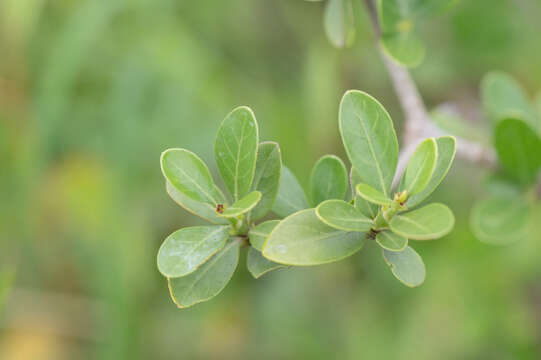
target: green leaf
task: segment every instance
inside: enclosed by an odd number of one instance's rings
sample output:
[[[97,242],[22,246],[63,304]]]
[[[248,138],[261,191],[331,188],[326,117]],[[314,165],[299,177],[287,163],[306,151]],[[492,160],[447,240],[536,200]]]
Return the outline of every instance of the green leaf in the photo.
[[[230,240],[222,250],[217,253],[208,261],[192,273],[186,276],[177,278],[168,278],[169,289],[172,298],[179,308],[186,308],[201,302],[209,300],[219,294],[225,287],[230,280],[238,264],[240,243],[238,240]]]
[[[506,245],[517,241],[525,236],[530,213],[530,209],[524,199],[520,197],[509,198],[509,197],[492,196],[475,204],[471,213],[471,225],[474,235],[481,241],[489,244],[498,245]]]
[[[304,191],[293,173],[286,166],[282,166],[279,191],[274,204],[272,208],[273,212],[282,217],[285,217],[300,210],[305,209],[309,207]]]
[[[408,239],[400,235],[394,233],[390,231],[385,230],[380,232],[376,235],[376,242],[384,249],[391,251],[401,251],[405,249],[408,243]]]
[[[316,214],[320,220],[331,227],[339,230],[350,231],[365,232],[369,231],[373,224],[372,220],[363,215],[362,212],[349,203],[342,200],[326,200],[319,205],[316,209]]]
[[[354,206],[366,216],[373,220],[377,216],[378,208],[376,204],[371,203],[364,199],[356,195],[356,185],[362,182],[362,180],[359,175],[357,171],[352,167],[350,170],[350,180],[351,190],[353,195],[354,201]]]
[[[260,201],[252,211],[251,215],[253,220],[256,220],[264,216],[272,207],[277,196],[280,183],[280,178],[282,165],[280,149],[278,144],[274,142],[264,142],[259,144],[257,158],[255,174],[252,186],[252,190],[257,190],[262,193],[262,197]]]
[[[431,120],[440,128],[451,135],[474,141],[486,146],[491,146],[491,141],[489,131],[486,126],[469,121],[463,118],[456,110],[453,105],[443,104],[432,110],[429,115]]]
[[[418,209],[405,213],[394,216],[389,222],[390,229],[395,233],[412,240],[429,240],[439,238],[447,234],[452,230],[455,221],[454,216],[450,209],[445,205],[437,203],[433,203]]]
[[[406,190],[410,196],[422,191],[429,183],[436,166],[438,154],[438,150],[436,140],[433,138],[428,138],[421,142],[414,153],[409,160],[399,189],[402,191]]]
[[[364,233],[346,232],[334,229],[323,223],[317,217],[314,209],[305,209],[291,215],[280,222],[271,233],[263,247],[263,256],[272,261],[288,265],[306,266],[323,264],[340,260],[349,256],[360,250],[364,243]]]
[[[160,247],[157,258],[158,269],[166,277],[174,278],[184,276],[194,271],[224,246],[226,241],[229,237],[229,226],[200,226],[184,228],[173,233],[167,237]]]
[[[262,194],[258,191],[253,191],[234,203],[230,206],[225,208],[222,213],[218,215],[226,218],[231,218],[239,216],[248,212],[254,208],[258,204],[261,199]]]
[[[426,275],[426,271],[424,263],[422,259],[417,252],[414,251],[411,247],[407,246],[404,250],[398,252],[394,251],[383,250],[383,256],[386,262],[391,268],[393,275],[400,281],[407,286],[412,287],[416,287],[420,285],[424,282]]]
[[[184,149],[168,149],[161,154],[161,166],[162,172],[167,181],[179,192],[190,199],[200,202],[208,203],[214,206],[225,203],[225,197],[215,185],[211,176],[210,172],[204,162],[192,152]]]
[[[528,185],[536,180],[541,166],[541,139],[528,125],[520,120],[508,118],[501,121],[496,125],[494,139],[495,146],[501,163],[508,176],[523,185]]]
[[[388,197],[390,188],[396,169],[398,158],[398,144],[392,121],[389,115],[382,105],[370,95],[360,91],[350,90],[343,97],[340,105],[339,118],[340,133],[348,156],[353,166],[359,174],[363,182],[368,184],[381,192]]]
[[[253,248],[250,248],[248,252],[247,259],[247,268],[254,278],[258,278],[270,271],[281,268],[286,266],[271,261],[262,256],[260,252]]]
[[[259,224],[253,228],[249,232],[250,245],[259,251],[262,251],[263,245],[271,231],[277,226],[280,221],[278,220],[270,220]]]
[[[170,197],[178,204],[182,207],[189,212],[213,223],[218,224],[229,224],[228,220],[218,216],[216,212],[216,207],[208,203],[194,200],[185,195],[176,189],[166,180],[166,190]]]
[[[338,48],[342,48],[351,46],[355,37],[355,32],[353,10],[351,0],[328,0],[325,8],[324,17],[324,27],[327,36],[332,45]]]
[[[254,114],[250,108],[243,106],[235,109],[226,116],[219,129],[215,143],[215,156],[219,171],[225,184],[232,195],[234,202],[247,194],[250,190],[255,171],[258,142],[258,127]]]
[[[323,201],[330,199],[344,199],[347,191],[348,181],[348,177],[346,168],[342,160],[335,156],[331,155],[325,155],[317,161],[312,170],[310,180],[311,197],[313,205],[316,206]]]
[[[367,184],[361,183],[357,185],[356,190],[357,195],[366,200],[372,203],[384,206],[389,206],[393,201],[381,192],[375,189]]]
[[[411,208],[417,205],[427,198],[437,187],[446,176],[454,160],[456,151],[456,138],[449,136],[443,136],[436,139],[438,151],[436,166],[428,185],[420,192],[408,198],[406,205]]]

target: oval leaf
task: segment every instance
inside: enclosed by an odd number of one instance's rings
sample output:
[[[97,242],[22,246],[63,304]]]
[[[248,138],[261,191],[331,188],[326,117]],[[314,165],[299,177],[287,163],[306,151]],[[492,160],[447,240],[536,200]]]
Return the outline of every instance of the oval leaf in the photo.
[[[355,232],[346,232],[334,229],[323,223],[317,217],[314,209],[305,209],[291,215],[280,222],[271,233],[263,247],[263,256],[272,261],[288,265],[306,266],[323,264],[340,260],[353,254],[362,248],[364,241],[364,234]]]
[[[250,230],[249,233],[250,245],[259,251],[262,251],[263,245],[271,231],[277,226],[280,221],[278,220],[270,220],[259,224]]]
[[[338,48],[343,48],[352,45],[355,35],[353,10],[351,0],[328,0],[325,8],[324,19],[324,27],[327,36],[332,45]]]
[[[262,195],[260,191],[253,191],[239,200],[234,203],[230,206],[224,209],[222,213],[219,213],[219,217],[220,216],[228,218],[236,217],[243,214],[248,212],[256,206],[260,200]]]
[[[373,220],[377,216],[378,208],[376,204],[371,203],[364,199],[360,197],[356,194],[356,185],[362,182],[359,175],[357,171],[352,167],[350,170],[350,181],[351,191],[353,195],[354,201],[354,206],[366,216]]]
[[[282,217],[285,217],[300,210],[308,208],[308,202],[305,193],[294,174],[286,166],[282,166],[279,191],[272,209],[274,213]]]
[[[224,119],[219,129],[215,143],[215,156],[219,171],[235,202],[236,201],[246,195],[250,190],[255,171],[258,142],[258,127],[254,114],[250,108],[243,106],[235,109]]]
[[[389,198],[389,191],[396,169],[398,158],[398,144],[392,121],[389,115],[382,105],[370,95],[360,91],[352,90],[346,92],[340,103],[339,118],[340,133],[348,156],[353,166],[359,174],[363,182],[382,192],[385,196]]]
[[[386,262],[390,267],[393,274],[397,279],[407,286],[412,287],[416,287],[420,285],[424,282],[426,275],[426,271],[424,263],[422,259],[417,252],[415,252],[412,248],[408,246],[404,250],[399,252],[393,251],[383,250],[383,256]]]
[[[162,244],[159,250],[157,260],[159,271],[166,277],[174,278],[184,276],[196,270],[202,264],[223,247],[229,236],[229,226],[199,226],[184,228],[177,231],[168,236]]]
[[[401,251],[405,249],[408,243],[408,239],[404,237],[394,233],[390,231],[385,230],[380,232],[376,235],[376,241],[383,249],[391,251]]]
[[[247,259],[247,269],[252,275],[256,279],[269,272],[273,270],[285,267],[286,266],[271,261],[262,256],[260,252],[253,248],[250,248],[248,252]]]
[[[316,209],[316,214],[322,222],[336,229],[347,231],[368,232],[373,224],[372,220],[363,215],[362,213],[351,204],[341,200],[327,200],[320,204]]]
[[[395,233],[412,240],[429,240],[439,238],[447,234],[452,230],[455,221],[454,216],[450,209],[445,205],[437,203],[433,203],[418,209],[402,214],[396,215],[390,220],[389,225],[390,229]]]
[[[238,264],[240,243],[236,240],[231,240],[223,249],[217,253],[208,261],[192,273],[186,276],[177,278],[168,278],[168,283],[171,297],[179,308],[185,308],[210,299],[219,294],[225,287],[230,280]]]
[[[282,165],[280,149],[278,144],[274,142],[264,142],[259,144],[257,157],[256,168],[252,188],[253,190],[257,190],[262,193],[262,197],[260,201],[252,211],[251,215],[253,220],[256,220],[266,215],[273,205],[277,195],[280,183],[280,177]]]
[[[428,138],[420,143],[416,150],[408,162],[408,164],[400,185],[400,190],[402,191],[406,190],[410,196],[422,191],[428,184],[431,178],[435,168],[438,155],[437,143],[434,138]]]
[[[330,199],[344,199],[347,191],[348,181],[348,177],[346,168],[342,160],[335,156],[331,155],[325,155],[317,161],[311,173],[310,182],[312,204],[316,206],[323,201]]]
[[[381,192],[375,189],[367,184],[362,183],[357,185],[356,190],[357,195],[366,200],[372,203],[384,206],[390,206],[393,200],[390,199]]]

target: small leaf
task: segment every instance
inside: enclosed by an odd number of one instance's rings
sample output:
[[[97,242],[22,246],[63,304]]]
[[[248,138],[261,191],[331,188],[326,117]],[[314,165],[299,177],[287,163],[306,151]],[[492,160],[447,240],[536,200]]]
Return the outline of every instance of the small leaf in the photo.
[[[449,136],[443,136],[436,139],[438,150],[438,154],[436,166],[428,185],[419,193],[412,196],[407,200],[407,206],[411,208],[417,205],[427,198],[437,187],[446,176],[453,162],[456,151],[456,138]]]
[[[376,204],[371,203],[364,199],[360,197],[356,194],[356,185],[362,182],[359,175],[357,171],[352,167],[350,170],[350,179],[351,191],[353,195],[354,201],[354,206],[366,216],[371,219],[373,219],[377,216],[378,208]]]
[[[224,209],[222,213],[218,215],[226,218],[233,218],[248,212],[256,206],[260,200],[262,195],[260,191],[253,191],[241,199],[237,201],[230,206]]]
[[[186,197],[196,201],[212,204],[214,206],[221,203],[225,203],[225,197],[215,185],[212,179],[210,172],[204,162],[192,152],[184,149],[168,149],[161,154],[161,164],[162,172],[167,181],[179,192]]]
[[[388,198],[390,188],[396,169],[398,158],[398,142],[391,118],[382,105],[370,95],[360,91],[351,90],[346,92],[340,103],[339,120],[340,133],[348,156],[353,166],[357,171],[363,182],[382,192]]]
[[[250,248],[248,252],[247,259],[247,268],[254,278],[258,278],[270,271],[281,268],[286,266],[271,261],[262,256],[261,253],[254,248]]]
[[[305,193],[294,174],[286,166],[282,166],[279,191],[272,209],[274,213],[282,217],[285,217],[300,210],[308,208],[308,202]]]
[[[272,261],[288,265],[306,266],[328,263],[340,260],[349,256],[360,250],[364,243],[364,233],[346,232],[334,229],[323,223],[317,217],[314,209],[305,209],[291,215],[282,220],[272,231],[263,247],[263,256]]]
[[[278,192],[282,165],[280,149],[278,144],[274,142],[264,142],[259,144],[257,158],[255,174],[252,186],[252,190],[257,190],[262,193],[262,197],[260,201],[252,211],[252,219],[256,220],[264,216],[272,207]]]
[[[316,206],[323,201],[330,199],[344,199],[347,191],[348,181],[348,177],[346,168],[342,160],[335,156],[331,155],[325,155],[318,160],[314,166],[310,179],[311,197],[313,205]]]
[[[430,181],[436,165],[438,154],[437,144],[434,138],[428,138],[420,143],[416,150],[409,160],[408,164],[400,185],[400,190],[402,191],[406,190],[410,196],[419,193],[427,186]]]
[[[394,251],[383,250],[383,256],[386,262],[391,268],[393,275],[400,281],[407,286],[412,287],[416,287],[420,285],[424,282],[426,275],[426,271],[424,263],[422,259],[417,252],[414,251],[411,247],[407,246],[404,250],[398,252]]]
[[[445,205],[437,203],[433,203],[418,209],[405,213],[394,216],[389,223],[390,229],[395,233],[412,240],[429,240],[439,238],[447,234],[452,230],[455,221],[454,216],[450,209]]]
[[[392,200],[379,191],[367,184],[362,183],[357,185],[356,190],[357,195],[366,200],[372,203],[384,206],[388,206],[392,204]]]
[[[230,240],[222,250],[217,253],[208,261],[192,273],[186,276],[177,278],[168,278],[169,289],[172,298],[179,308],[183,308],[191,306],[201,302],[209,300],[219,294],[225,287],[230,280],[238,264],[240,244],[238,240]]]
[[[373,224],[372,220],[363,215],[361,212],[352,205],[342,200],[328,200],[321,203],[316,209],[316,214],[321,221],[330,226],[336,229],[347,231],[368,232]]]
[[[342,48],[351,46],[354,40],[355,34],[353,10],[351,0],[328,0],[325,8],[324,19],[324,27],[327,36],[332,45],[338,48]]]
[[[259,251],[262,251],[263,245],[271,231],[277,226],[280,221],[278,220],[270,220],[259,224],[250,230],[249,233],[250,245]]]
[[[477,203],[473,208],[471,214],[471,226],[474,234],[480,241],[494,245],[506,245],[517,241],[525,236],[530,213],[528,205],[522,198],[518,197],[511,198],[505,197],[493,196]]]
[[[235,109],[224,119],[219,129],[215,143],[215,156],[219,171],[225,184],[232,195],[234,202],[247,194],[250,190],[255,171],[258,142],[258,127],[254,114],[250,108],[243,106]]]
[[[391,251],[401,251],[405,249],[408,243],[408,239],[404,237],[387,230],[379,232],[376,236],[376,242],[384,249]]]
[[[174,278],[184,276],[196,270],[202,264],[223,247],[226,241],[229,237],[229,226],[199,226],[184,228],[177,231],[168,236],[162,244],[159,250],[157,259],[159,271],[166,277]]]

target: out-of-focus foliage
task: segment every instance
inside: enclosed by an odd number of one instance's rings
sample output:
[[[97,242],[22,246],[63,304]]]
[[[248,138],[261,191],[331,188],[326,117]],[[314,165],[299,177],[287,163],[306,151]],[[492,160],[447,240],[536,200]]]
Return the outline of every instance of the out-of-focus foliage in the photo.
[[[258,115],[262,140],[272,139],[280,142],[283,157],[307,190],[311,165],[325,152],[345,158],[336,126],[339,98],[350,87],[365,90],[381,100],[394,119],[399,135],[401,114],[377,54],[365,11],[355,11],[356,41],[352,48],[338,51],[329,44],[321,24],[324,3],[284,0],[235,0],[213,3],[176,0],[1,0],[0,7],[0,262],[15,274],[0,317],[0,358],[5,359],[240,359],[326,359],[331,358],[426,359],[536,359],[540,358],[540,237],[530,236],[511,247],[495,248],[478,243],[469,230],[468,214],[474,200],[487,189],[479,180],[483,171],[457,161],[443,185],[430,199],[448,203],[457,215],[456,229],[442,241],[416,247],[430,271],[423,286],[414,290],[399,286],[390,272],[380,271],[383,263],[377,244],[366,244],[364,251],[342,263],[311,269],[281,269],[254,281],[246,270],[241,271],[218,299],[182,313],[170,302],[166,287],[154,263],[160,242],[176,228],[204,223],[178,207],[163,190],[163,179],[156,165],[162,149],[181,146],[200,154],[214,174],[217,170],[211,152],[216,127],[231,107],[249,104]],[[426,43],[428,57],[413,73],[429,107],[449,100],[461,105],[465,119],[479,118],[478,83],[487,70],[498,68],[514,75],[531,95],[541,88],[540,2],[501,0],[460,1],[447,15],[423,22],[417,30]],[[539,235],[539,224],[533,223],[528,232]],[[541,216],[539,207],[533,208],[534,219]],[[354,10],[361,9],[361,2],[353,1]]]

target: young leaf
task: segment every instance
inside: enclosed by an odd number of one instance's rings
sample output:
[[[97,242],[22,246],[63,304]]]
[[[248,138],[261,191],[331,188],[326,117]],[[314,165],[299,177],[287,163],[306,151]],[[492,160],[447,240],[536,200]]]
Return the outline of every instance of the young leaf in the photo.
[[[471,215],[471,225],[474,235],[481,241],[489,244],[498,245],[506,245],[517,241],[525,236],[528,221],[530,214],[530,210],[524,199],[517,197],[512,198],[506,197],[493,196],[479,202],[473,207]]]
[[[300,210],[305,209],[309,207],[304,191],[293,173],[286,166],[282,166],[279,190],[274,204],[272,208],[273,212],[282,217],[285,217]]]
[[[255,249],[256,248],[251,247],[248,252],[247,259],[247,269],[252,275],[256,279],[269,272],[276,269],[285,267],[286,266],[271,261],[262,256],[260,252]]]
[[[179,192],[186,197],[196,201],[212,204],[214,206],[225,203],[225,197],[215,185],[212,179],[210,172],[204,162],[192,152],[184,149],[168,149],[161,154],[161,166],[162,172],[167,181]]]
[[[338,261],[351,255],[360,250],[363,246],[365,234],[355,232],[346,232],[334,229],[323,223],[317,217],[314,209],[305,209],[291,215],[282,220],[272,231],[263,247],[263,256],[270,260],[283,264],[301,266],[316,265]]]
[[[419,193],[427,186],[430,181],[436,165],[438,154],[437,144],[435,138],[429,138],[421,142],[412,156],[409,161],[400,185],[400,190],[402,191],[406,190],[410,196]]]
[[[496,125],[494,139],[495,147],[497,151],[500,161],[508,176],[523,185],[528,185],[536,180],[541,166],[541,138],[525,123],[520,120],[508,118],[501,121]]]
[[[391,268],[393,275],[404,284],[409,287],[416,287],[420,285],[424,282],[426,275],[426,271],[424,263],[422,259],[417,252],[414,251],[411,247],[407,246],[404,250],[398,252],[394,251],[383,250],[383,256],[386,262]]]
[[[258,127],[254,114],[250,108],[242,106],[235,109],[224,119],[219,129],[215,143],[215,156],[219,171],[225,184],[232,195],[234,202],[247,194],[250,190],[255,171],[258,141]]]
[[[405,249],[408,243],[408,239],[400,235],[394,233],[390,231],[385,230],[380,232],[376,235],[376,242],[384,249],[390,251],[401,251]]]
[[[349,203],[342,200],[326,200],[319,205],[316,209],[316,214],[320,220],[331,227],[340,230],[347,231],[368,232],[373,224],[372,220],[363,215],[359,210]]]
[[[271,209],[277,195],[279,187],[282,164],[279,145],[274,142],[264,142],[259,144],[257,158],[255,174],[252,186],[252,190],[257,190],[262,193],[262,197],[260,201],[252,211],[251,215],[253,220],[256,220],[262,217]]]
[[[349,158],[353,166],[359,174],[363,182],[382,192],[388,198],[389,191],[396,169],[398,158],[398,144],[392,121],[389,115],[382,105],[370,95],[360,91],[351,90],[346,92],[341,101],[339,113],[339,126],[342,139]]]
[[[357,185],[356,190],[357,195],[369,202],[380,205],[385,206],[389,206],[393,201],[381,192],[375,189],[367,184],[361,183]]]
[[[249,233],[250,245],[259,251],[262,251],[263,245],[271,231],[276,227],[280,221],[278,220],[270,220],[259,224],[250,230]]]
[[[376,204],[371,203],[364,199],[356,195],[356,185],[362,182],[359,175],[357,171],[352,167],[350,170],[350,179],[351,191],[353,195],[354,202],[354,206],[366,216],[371,219],[373,219],[377,216],[378,208]]]
[[[333,46],[340,48],[349,47],[353,42],[355,34],[353,10],[351,0],[328,0],[325,8],[324,19],[324,26],[327,37]]]
[[[443,136],[436,139],[438,154],[435,169],[427,186],[420,192],[410,197],[407,201],[407,207],[411,208],[417,205],[427,198],[437,187],[446,176],[451,166],[455,156],[456,150],[456,138],[449,136]]]
[[[238,216],[248,212],[256,206],[260,200],[262,195],[260,191],[253,191],[234,203],[230,206],[224,209],[222,213],[219,213],[219,217],[220,216],[227,218],[237,217]]]
[[[390,229],[395,233],[412,240],[429,240],[439,238],[447,234],[452,230],[455,221],[454,216],[450,209],[445,205],[437,203],[433,203],[418,209],[402,214],[396,215],[390,220],[389,225]]]
[[[168,284],[172,299],[180,309],[191,306],[201,302],[209,300],[219,294],[227,284],[231,278],[238,264],[240,243],[235,239],[226,244],[224,248],[213,256],[212,258],[192,273],[186,276],[177,278],[168,278]]]
[[[223,247],[226,241],[229,237],[229,226],[199,226],[184,228],[177,231],[168,236],[162,244],[159,250],[157,260],[159,271],[166,277],[174,278],[184,276],[196,270],[202,264]]]
[[[325,155],[317,161],[312,170],[310,179],[311,197],[313,205],[316,206],[323,201],[330,199],[344,199],[347,191],[348,181],[348,177],[346,168],[342,160],[335,156],[331,155]]]

